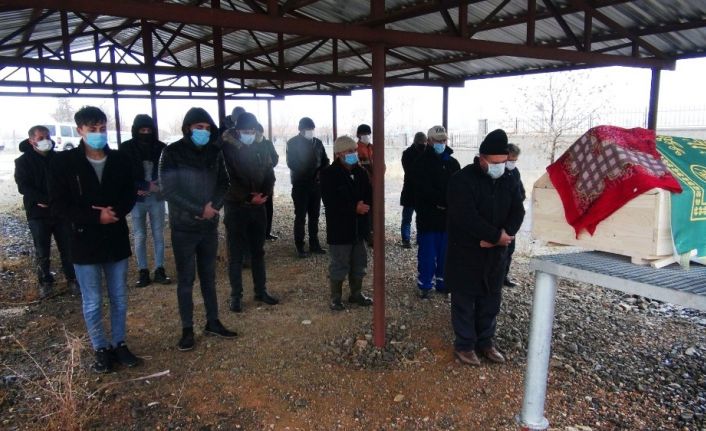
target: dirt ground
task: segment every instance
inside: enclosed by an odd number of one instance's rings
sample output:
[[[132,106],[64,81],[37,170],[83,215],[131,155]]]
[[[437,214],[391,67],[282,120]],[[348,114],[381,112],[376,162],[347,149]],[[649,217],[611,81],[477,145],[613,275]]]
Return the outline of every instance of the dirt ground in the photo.
[[[174,284],[129,289],[128,345],[146,361],[143,366],[100,376],[90,373],[92,357],[81,314],[80,299],[67,294],[38,303],[31,268],[32,247],[16,197],[0,204],[0,429],[222,430],[514,430],[521,403],[533,278],[527,267],[527,253],[535,249],[527,236],[512,269],[520,287],[505,291],[498,329],[498,344],[507,354],[508,364],[467,367],[453,360],[449,300],[437,294],[428,302],[416,298],[416,251],[397,247],[399,206],[387,221],[386,266],[387,347],[379,350],[372,346],[372,308],[353,307],[339,314],[328,311],[327,256],[296,259],[291,241],[292,205],[282,184],[275,202],[275,229],[281,240],[266,244],[268,289],[282,300],[280,306],[261,306],[253,302],[250,272],[245,270],[245,311],[239,315],[229,312],[224,238],[221,234],[218,270],[219,307],[223,323],[240,334],[235,341],[203,336],[204,308],[197,286],[194,293],[196,349],[183,353],[176,350],[180,329]],[[546,415],[555,430],[703,429],[699,397],[706,396],[702,353],[706,355],[705,316],[652,306],[620,312],[621,295],[590,286],[560,283]],[[664,375],[659,366],[668,356],[691,370],[691,378],[647,379]],[[641,388],[623,381],[627,366],[646,376]],[[680,396],[696,402],[690,421],[683,418],[685,406],[676,402]],[[167,274],[176,277],[170,246],[167,246]],[[670,382],[683,388],[683,393],[662,391]],[[693,346],[695,353],[670,356],[671,352]],[[635,366],[633,354],[646,352]],[[372,276],[366,277],[366,290],[370,293]],[[130,284],[136,272],[131,261]]]

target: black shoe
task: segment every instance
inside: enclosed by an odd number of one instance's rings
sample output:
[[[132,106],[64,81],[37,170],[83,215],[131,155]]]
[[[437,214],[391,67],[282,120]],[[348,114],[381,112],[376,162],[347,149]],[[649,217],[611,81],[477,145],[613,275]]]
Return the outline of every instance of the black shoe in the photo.
[[[131,368],[141,364],[144,361],[130,352],[125,342],[120,342],[113,350],[114,356],[116,361],[122,365]]]
[[[167,276],[166,275],[165,270],[163,267],[159,267],[154,271],[153,282],[165,285],[171,284],[172,280]]]
[[[231,298],[230,303],[230,311],[238,313],[242,313],[242,303],[241,298]]]
[[[412,246],[409,240],[403,240],[401,244],[401,247],[404,249],[411,249],[412,247]]]
[[[423,300],[427,300],[430,299],[430,295],[431,289],[420,289],[419,292],[419,298]]]
[[[44,281],[39,284],[39,299],[43,300],[51,298],[56,295],[56,292],[55,292],[53,283],[49,281]]]
[[[373,300],[370,298],[362,294],[358,294],[357,296],[353,297],[354,296],[349,297],[348,302],[350,303],[357,304],[361,306],[369,306],[373,304]]]
[[[255,301],[262,302],[269,305],[275,305],[279,303],[279,299],[276,298],[271,296],[266,292],[261,293],[263,294],[259,294],[254,297]]]
[[[182,336],[178,343],[178,351],[188,351],[193,349],[195,344],[194,336],[193,327],[186,327],[182,329]]]
[[[310,255],[302,248],[297,248],[297,257],[300,258],[306,258]]]
[[[71,280],[67,280],[67,291],[73,295],[77,296],[81,296],[81,295],[80,287],[76,279],[69,279]]]
[[[332,301],[329,306],[332,311],[341,311],[345,310],[345,306],[343,304],[340,300],[336,301]]]
[[[100,374],[107,373],[112,371],[113,353],[110,348],[102,348],[95,351],[95,361],[93,365],[93,371]]]
[[[310,253],[317,254],[326,254],[326,249],[322,248],[320,245],[316,244],[317,245],[310,245],[309,249]]]
[[[270,241],[274,241],[278,240],[278,236],[271,234],[267,234],[266,236],[266,240]]]
[[[504,286],[512,288],[517,286],[517,283],[516,283],[508,277],[505,277],[504,282]]]
[[[151,284],[152,280],[150,278],[149,270],[145,269],[140,269],[139,272],[139,278],[135,285],[135,287],[139,288],[143,288],[146,287]]]
[[[237,332],[226,329],[218,319],[207,323],[205,327],[204,332],[208,335],[212,335],[221,337],[226,338],[234,338],[238,336]]]

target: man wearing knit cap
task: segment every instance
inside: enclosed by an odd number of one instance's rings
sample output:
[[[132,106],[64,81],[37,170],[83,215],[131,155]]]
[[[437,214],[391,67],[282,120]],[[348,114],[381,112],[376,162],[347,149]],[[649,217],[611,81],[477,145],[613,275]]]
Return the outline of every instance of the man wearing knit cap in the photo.
[[[132,130],[132,139],[124,142],[120,145],[119,150],[128,156],[131,161],[134,181],[137,188],[137,201],[131,213],[135,252],[139,273],[135,287],[145,287],[154,282],[162,284],[170,284],[171,280],[166,274],[164,267],[164,248],[165,206],[164,199],[160,192],[158,180],[158,166],[161,153],[166,146],[163,142],[159,141],[155,124],[151,117],[145,114],[138,114],[133,121]],[[154,249],[155,270],[152,279],[149,271],[147,257],[147,220],[149,216]]]
[[[218,247],[218,229],[219,215],[229,183],[222,153],[216,144],[218,129],[209,114],[203,108],[191,108],[186,114],[182,126],[183,138],[165,148],[160,159],[159,174],[163,194],[168,202],[172,244],[177,272],[177,293],[182,332],[178,345],[180,352],[194,349],[193,312],[193,285],[197,272],[206,313],[205,334],[228,338],[237,337],[236,333],[224,328],[218,317],[218,306],[216,290],[216,273],[215,269]]]
[[[447,188],[450,177],[461,168],[458,162],[452,155],[453,150],[447,146],[447,132],[443,126],[433,126],[427,133],[428,140],[426,148],[414,163],[412,170],[412,177],[415,203],[418,247],[418,272],[417,285],[421,299],[427,300],[433,287],[441,294],[447,294],[444,278],[444,270],[448,238],[447,225]]]
[[[373,155],[373,147],[371,139],[372,130],[370,126],[366,124],[360,124],[357,129],[356,134],[358,140],[357,145],[357,151],[360,165],[366,170],[372,179],[373,167],[372,163]]]
[[[451,178],[448,190],[448,219],[449,241],[446,268],[446,282],[451,292],[452,322],[455,335],[454,352],[460,362],[470,365],[481,365],[476,350],[493,363],[502,363],[506,360],[494,344],[497,314],[500,310],[502,285],[505,275],[508,247],[522,223],[524,215],[521,193],[516,180],[506,173],[506,163],[508,156],[508,140],[505,131],[498,129],[488,134],[481,144],[478,157]]]
[[[255,143],[258,122],[252,113],[245,113],[239,116],[234,127],[223,133],[220,146],[222,150],[230,180],[230,186],[225,196],[225,212],[224,223],[226,228],[229,256],[228,268],[231,287],[231,295],[230,310],[234,312],[242,312],[242,271],[244,250],[250,251],[253,283],[256,301],[271,305],[277,304],[278,300],[267,293],[266,286],[266,276],[264,254],[264,244],[266,232],[267,218],[265,204],[272,195],[274,184],[273,164],[269,152],[266,148]]]
[[[304,117],[299,120],[299,134],[288,141],[286,145],[286,153],[287,165],[290,170],[292,189],[292,197],[295,209],[294,232],[294,237],[297,254],[300,258],[308,257],[308,253],[304,249],[305,227],[306,219],[308,215],[309,252],[319,254],[327,253],[321,246],[318,237],[318,224],[320,213],[321,197],[320,172],[327,167],[330,163],[322,142],[314,136],[315,124],[311,118]]]
[[[372,197],[372,188],[367,172],[358,164],[357,148],[356,141],[348,136],[340,136],[334,143],[335,162],[321,172],[322,197],[326,209],[327,239],[330,249],[329,277],[330,281],[330,308],[335,311],[341,311],[345,308],[342,302],[342,286],[347,276],[349,281],[350,295],[347,302],[363,306],[370,306],[373,300],[362,294],[363,279],[366,274],[367,262],[366,240],[370,231],[370,208]]]

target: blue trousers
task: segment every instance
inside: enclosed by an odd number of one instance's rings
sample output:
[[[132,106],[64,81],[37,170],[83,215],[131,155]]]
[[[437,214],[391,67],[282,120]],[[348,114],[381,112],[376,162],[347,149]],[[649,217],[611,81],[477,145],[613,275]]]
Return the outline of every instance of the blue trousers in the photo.
[[[446,255],[446,249],[448,241],[448,232],[433,232],[417,231],[418,251],[418,278],[417,282],[419,289],[428,290],[434,287],[439,291],[445,291],[444,278],[444,271]]]
[[[154,248],[155,268],[164,267],[164,254],[165,244],[164,239],[165,217],[165,202],[158,200],[153,197],[147,197],[144,202],[137,202],[134,207],[131,213],[132,221],[132,231],[134,238],[135,254],[137,261],[138,269],[148,269],[146,240],[147,238],[147,230],[146,226],[148,215],[150,223]]]

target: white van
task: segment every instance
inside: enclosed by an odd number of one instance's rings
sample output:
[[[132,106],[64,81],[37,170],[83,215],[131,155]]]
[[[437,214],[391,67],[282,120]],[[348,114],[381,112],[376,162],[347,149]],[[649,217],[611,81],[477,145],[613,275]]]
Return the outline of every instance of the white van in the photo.
[[[56,145],[55,150],[61,151],[62,150],[69,150],[76,147],[80,144],[81,138],[76,129],[76,125],[71,123],[55,123],[51,124],[44,124],[49,130],[51,138],[55,141]]]

